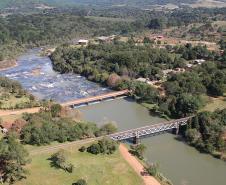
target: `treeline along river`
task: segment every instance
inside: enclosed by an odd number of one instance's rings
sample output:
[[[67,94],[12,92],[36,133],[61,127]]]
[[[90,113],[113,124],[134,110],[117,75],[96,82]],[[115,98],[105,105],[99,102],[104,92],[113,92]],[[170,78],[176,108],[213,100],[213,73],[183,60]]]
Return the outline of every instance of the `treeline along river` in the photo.
[[[161,171],[166,177],[170,178],[175,185],[226,185],[226,163],[220,160],[216,159],[209,155],[200,153],[195,149],[189,146],[182,141],[178,140],[176,136],[168,133],[143,139],[142,142],[148,147],[145,157],[148,162],[159,162]],[[18,64],[16,67],[0,72],[0,75],[5,76],[18,81],[23,85],[23,87],[35,95],[38,99],[52,99],[58,102],[63,102],[74,99],[96,95],[108,92],[110,90],[93,83],[78,75],[72,74],[60,74],[53,71],[50,59],[39,55],[40,49],[33,49],[18,58]],[[117,124],[119,131],[144,126],[161,122],[166,120],[150,115],[148,110],[130,99],[125,98],[113,101],[103,102],[102,103],[80,108],[80,109],[83,114],[84,119],[102,124],[109,121],[113,121]]]

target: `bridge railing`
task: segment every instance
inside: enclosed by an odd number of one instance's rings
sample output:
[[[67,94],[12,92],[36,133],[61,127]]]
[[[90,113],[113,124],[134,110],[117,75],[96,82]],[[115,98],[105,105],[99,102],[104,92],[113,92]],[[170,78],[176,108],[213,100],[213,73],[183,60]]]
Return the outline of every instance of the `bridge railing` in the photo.
[[[192,117],[181,118],[183,119],[174,120],[157,124],[147,126],[134,129],[129,129],[131,130],[124,131],[109,135],[109,137],[115,140],[122,140],[139,136],[142,136],[151,134],[164,131],[175,128],[179,127],[177,126],[180,125],[186,125],[188,120],[193,117],[191,116]]]
[[[75,100],[74,100],[60,104],[63,106],[68,106],[75,105],[79,104],[93,102],[91,101],[96,101],[108,98],[113,97],[124,95],[129,93],[131,91],[127,90],[121,90],[123,91],[118,91],[105,94],[91,97],[83,98]]]

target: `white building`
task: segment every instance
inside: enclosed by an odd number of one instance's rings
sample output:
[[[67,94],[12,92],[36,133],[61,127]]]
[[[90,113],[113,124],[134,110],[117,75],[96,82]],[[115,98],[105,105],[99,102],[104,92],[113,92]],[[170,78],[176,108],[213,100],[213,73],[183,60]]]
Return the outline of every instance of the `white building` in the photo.
[[[89,40],[81,39],[79,40],[78,41],[79,46],[80,45],[87,46],[89,42]]]
[[[195,62],[193,63],[200,65],[206,61],[203,59],[197,59],[193,61]]]

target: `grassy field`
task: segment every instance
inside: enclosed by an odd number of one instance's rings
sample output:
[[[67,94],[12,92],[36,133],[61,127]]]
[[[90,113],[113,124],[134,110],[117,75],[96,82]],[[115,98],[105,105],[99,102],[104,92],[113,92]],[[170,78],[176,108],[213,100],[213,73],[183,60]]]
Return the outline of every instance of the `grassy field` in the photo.
[[[203,111],[213,111],[217,109],[225,109],[226,107],[226,97],[220,97],[218,98],[210,98],[210,102],[202,109],[200,110]]]
[[[93,155],[86,152],[82,153],[78,151],[79,146],[66,149],[70,161],[75,167],[74,172],[70,174],[60,169],[50,167],[50,162],[48,159],[51,155],[51,153],[41,154],[32,157],[32,162],[27,167],[30,173],[28,176],[28,178],[20,182],[16,183],[16,185],[70,185],[77,180],[81,178],[85,179],[89,185],[142,185],[143,183],[142,179],[138,176],[122,157],[118,151],[114,154],[109,156],[107,155]]]
[[[226,6],[226,3],[219,0],[196,0],[198,1],[192,4],[189,5],[193,8],[203,7],[208,8],[212,8],[216,7],[221,8]]]
[[[30,102],[29,98],[24,96],[20,98],[16,98],[14,95],[10,95],[10,97],[6,99],[0,100],[1,104],[0,108],[1,107],[3,109],[9,109],[17,107],[15,106],[17,105],[26,103],[30,103]]]

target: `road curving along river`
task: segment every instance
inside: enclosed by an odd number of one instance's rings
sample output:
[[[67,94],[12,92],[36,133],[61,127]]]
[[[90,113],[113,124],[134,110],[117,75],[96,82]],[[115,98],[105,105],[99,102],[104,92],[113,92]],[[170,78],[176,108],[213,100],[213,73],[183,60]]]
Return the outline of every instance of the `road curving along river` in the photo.
[[[144,157],[150,162],[157,162],[160,164],[160,168],[166,177],[170,178],[175,185],[226,185],[226,163],[220,160],[216,159],[209,155],[199,153],[198,151],[184,143],[177,140],[175,135],[165,133],[165,134],[143,139],[142,141],[147,147],[147,151]],[[109,90],[87,80],[79,75],[71,74],[60,74],[53,71],[50,59],[46,57],[39,56],[40,49],[34,49],[29,51],[22,56],[18,58],[18,66],[0,72],[0,76],[6,76],[12,79],[18,80],[23,86],[25,88],[36,96],[41,99],[53,99],[59,102],[62,102],[83,97],[91,96],[108,92]],[[84,119],[102,124],[113,120],[118,126],[119,130],[124,130],[161,122],[166,120],[150,115],[147,109],[136,103],[130,99],[117,99],[117,100],[105,102],[80,108],[80,109],[83,114]]]

